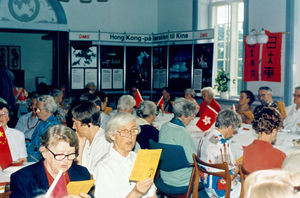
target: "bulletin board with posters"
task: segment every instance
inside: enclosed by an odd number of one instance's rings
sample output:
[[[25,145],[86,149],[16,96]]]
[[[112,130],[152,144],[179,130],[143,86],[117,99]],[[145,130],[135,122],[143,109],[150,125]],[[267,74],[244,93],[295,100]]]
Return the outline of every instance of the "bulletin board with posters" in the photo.
[[[204,44],[195,44],[194,47],[194,74],[193,81],[194,89],[196,90],[200,90],[204,87],[211,87],[212,85],[212,81],[213,61],[213,43],[208,43]]]
[[[101,89],[123,89],[123,82],[124,54],[124,46],[114,46],[102,45],[100,46],[101,68]]]

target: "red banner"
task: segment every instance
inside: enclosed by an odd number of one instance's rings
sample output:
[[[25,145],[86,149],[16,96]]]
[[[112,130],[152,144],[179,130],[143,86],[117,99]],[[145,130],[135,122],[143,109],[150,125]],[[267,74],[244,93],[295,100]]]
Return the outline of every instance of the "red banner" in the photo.
[[[261,79],[262,81],[281,82],[281,59],[282,39],[282,33],[272,33],[268,31],[264,31],[268,36],[268,43],[263,45],[262,57],[261,72]]]
[[[248,45],[246,42],[246,38],[244,36],[244,46],[245,52],[244,71],[244,78],[243,78],[245,82],[248,81],[259,81],[259,53],[260,48],[259,44],[252,45]]]

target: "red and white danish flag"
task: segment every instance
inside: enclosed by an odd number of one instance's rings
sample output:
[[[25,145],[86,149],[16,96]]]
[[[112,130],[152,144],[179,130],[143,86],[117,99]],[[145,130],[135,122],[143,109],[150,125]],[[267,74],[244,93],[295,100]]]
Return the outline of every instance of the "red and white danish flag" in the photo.
[[[157,107],[158,105],[163,113],[164,111],[164,102],[163,95],[158,102],[157,105]]]
[[[211,126],[215,123],[216,119],[216,118],[218,114],[213,108],[208,105],[207,107],[201,115],[197,123],[196,124],[202,131],[206,131],[211,128]]]
[[[143,99],[138,89],[137,88],[137,92],[135,98],[136,103],[136,107],[138,108],[140,104],[143,100]]]

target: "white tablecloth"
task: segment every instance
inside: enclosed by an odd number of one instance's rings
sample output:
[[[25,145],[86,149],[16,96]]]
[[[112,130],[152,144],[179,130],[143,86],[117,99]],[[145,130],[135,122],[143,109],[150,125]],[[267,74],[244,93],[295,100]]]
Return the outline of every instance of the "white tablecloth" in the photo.
[[[11,174],[21,169],[22,168],[23,168],[36,162],[26,162],[21,166],[13,166],[9,167],[4,170],[0,170],[0,183],[5,182],[10,182],[10,178]]]
[[[253,142],[258,136],[253,129],[251,125],[243,124],[242,125],[237,131],[237,134],[234,134],[230,140],[229,140],[232,152],[235,158],[236,159],[237,159],[243,155],[243,146],[247,146]],[[273,146],[278,149],[282,151],[287,155],[294,151],[300,149],[300,147],[295,147],[293,144],[292,140],[295,139],[300,139],[300,134],[295,132],[289,132],[291,133],[283,132],[278,132],[275,144]]]

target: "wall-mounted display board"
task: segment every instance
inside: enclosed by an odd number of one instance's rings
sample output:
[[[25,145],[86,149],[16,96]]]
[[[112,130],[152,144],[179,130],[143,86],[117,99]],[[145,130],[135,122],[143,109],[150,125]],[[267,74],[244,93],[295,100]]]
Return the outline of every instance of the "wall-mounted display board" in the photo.
[[[182,91],[187,88],[191,87],[191,74],[192,52],[192,45],[171,45],[169,51],[170,49],[169,58],[169,87],[171,90],[178,91]]]
[[[167,46],[158,46],[153,48],[153,88],[156,89],[160,89],[167,86]]]
[[[121,91],[128,90],[131,86],[136,86],[142,90],[152,91],[167,86],[175,91],[182,91],[186,88],[193,87],[199,90],[204,86],[211,86],[212,68],[212,60],[213,44],[195,44],[197,40],[208,40],[213,39],[214,33],[213,28],[208,30],[190,31],[182,31],[153,34],[119,33],[101,32],[70,32],[69,39],[70,37],[70,85],[71,89],[82,89],[87,82],[92,81],[98,81],[95,83],[100,89]],[[194,48],[194,59],[192,58],[193,52]],[[194,69],[191,65],[195,65]]]
[[[124,47],[122,46],[113,46],[101,45],[100,49],[101,71],[101,88],[104,89],[123,89],[123,78],[124,58]]]
[[[133,86],[137,87],[143,90],[150,90],[151,88],[151,48],[149,47],[136,47],[132,46],[130,47],[126,47],[126,89],[130,89]]]
[[[0,65],[10,69],[13,70],[20,70],[21,68],[21,47],[19,46],[6,46],[0,45]]]
[[[97,52],[98,48],[97,46],[83,45],[73,45],[70,47],[71,55],[71,61],[70,59],[71,70],[70,75],[71,73],[71,89],[76,89],[74,90],[83,89],[87,83],[92,82],[97,86],[98,84],[98,73]]]
[[[212,81],[213,53],[213,43],[209,43],[205,44],[195,44],[194,47],[194,76],[193,81],[194,89],[197,90],[201,90],[201,88],[205,87],[212,86]]]

